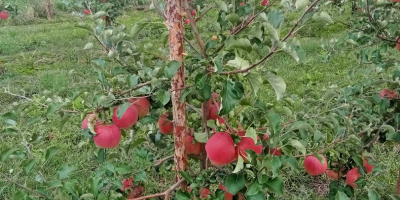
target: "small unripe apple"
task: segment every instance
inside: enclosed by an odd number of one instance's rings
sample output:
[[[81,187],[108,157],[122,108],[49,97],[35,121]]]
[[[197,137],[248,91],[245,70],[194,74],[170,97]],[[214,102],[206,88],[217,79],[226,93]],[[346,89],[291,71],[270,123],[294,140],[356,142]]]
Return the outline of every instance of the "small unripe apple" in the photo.
[[[119,107],[115,107],[114,109],[114,113],[112,117],[112,121],[115,122],[113,123],[122,129],[128,129],[132,127],[137,121],[138,119],[138,112],[135,105],[130,105],[120,119],[117,115],[117,114]]]
[[[193,9],[191,13],[193,17],[194,16],[196,15],[196,11],[194,10]]]
[[[173,125],[172,121],[167,118],[173,113],[167,112],[161,115],[160,116],[158,121],[158,125],[161,133],[165,134],[169,134],[173,132]]]
[[[237,158],[237,154],[234,142],[232,138],[229,133],[225,132],[217,132],[208,140],[205,146],[205,149],[208,156],[212,164],[219,166],[227,165],[233,161]]]
[[[327,168],[327,162],[324,156],[321,155],[322,159],[323,159],[323,163],[320,162],[317,157],[313,156],[307,156],[304,161],[304,167],[308,174],[312,176],[320,175],[324,173],[326,173],[325,172]]]
[[[212,35],[212,40],[214,40],[214,41],[218,39],[218,38],[215,34],[213,37]]]
[[[355,182],[360,176],[359,171],[358,173],[358,168],[354,168],[350,170],[349,170],[346,175],[346,183],[350,185],[351,187],[355,188],[359,187],[355,184]]]
[[[190,23],[190,19],[186,19],[185,22],[186,26],[187,25]]]
[[[99,125],[95,127],[95,131],[97,135],[96,134],[93,138],[95,143],[99,148],[114,148],[118,146],[120,142],[121,138],[121,132],[120,128],[116,125],[114,124],[110,124],[112,125]]]
[[[9,17],[9,13],[6,11],[1,11],[0,14],[0,19],[5,20],[7,20]]]

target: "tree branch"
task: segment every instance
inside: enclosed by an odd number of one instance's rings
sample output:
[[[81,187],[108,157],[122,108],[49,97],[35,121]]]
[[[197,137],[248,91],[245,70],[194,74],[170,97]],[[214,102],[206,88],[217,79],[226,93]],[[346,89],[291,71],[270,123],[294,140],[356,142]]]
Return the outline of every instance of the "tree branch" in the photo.
[[[9,182],[29,192],[37,196],[39,196],[47,199],[48,197],[44,195],[29,188],[23,185],[18,183],[10,178],[2,174],[0,174],[1,176]]]
[[[207,12],[211,10],[213,8],[211,7],[210,7],[204,11],[200,16],[195,19],[195,23],[196,22],[203,18]]]
[[[265,61],[267,61],[273,54],[277,52],[277,48],[276,46],[271,49],[270,53],[265,56],[259,61],[244,69],[227,72],[225,72],[219,73],[223,75],[228,75],[240,73],[245,73],[252,69],[256,67]],[[287,34],[281,41],[283,42],[287,40],[292,34],[295,30],[296,28],[308,12],[312,11],[310,10],[321,0],[315,0],[305,11],[292,28]]]
[[[196,21],[193,18],[190,12],[190,8],[187,0],[183,0],[184,8],[187,14],[187,18],[190,20],[190,24],[193,30],[194,35],[201,50],[203,57],[207,57],[206,50],[205,51],[205,46],[201,38],[198,30],[196,25]]]
[[[165,200],[169,200],[169,196],[171,192],[172,193],[176,188],[180,186],[180,184],[184,182],[186,180],[182,179],[180,180],[170,187],[170,188],[163,192],[145,196],[131,199],[127,199],[130,200],[141,200],[148,199],[156,197],[164,196],[165,198]]]

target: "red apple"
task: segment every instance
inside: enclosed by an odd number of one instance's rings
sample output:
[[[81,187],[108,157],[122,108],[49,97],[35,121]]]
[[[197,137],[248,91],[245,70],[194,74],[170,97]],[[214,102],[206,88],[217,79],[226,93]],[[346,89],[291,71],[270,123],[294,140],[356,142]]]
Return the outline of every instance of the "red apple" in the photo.
[[[158,125],[161,133],[165,134],[169,134],[173,132],[173,125],[172,121],[167,118],[173,113],[167,112],[161,115],[160,116],[158,121]]]
[[[139,98],[135,98],[128,100],[131,103],[135,106],[138,112],[139,116],[139,118],[146,116],[149,112],[149,109],[151,105],[149,100],[147,98],[143,97]]]
[[[270,150],[270,154],[273,155],[277,156],[281,156],[282,154],[281,150],[279,146],[278,146],[275,148]]]
[[[267,141],[269,138],[269,134],[267,131],[263,136],[263,141]]]
[[[261,3],[262,6],[264,6],[268,5],[269,1],[270,0],[263,0]]]
[[[385,89],[381,90],[381,91],[379,95],[382,99],[385,98],[387,98],[389,100],[393,99],[397,99],[398,97],[398,95],[396,91],[388,89]]]
[[[138,112],[135,105],[130,105],[120,119],[117,115],[118,108],[120,107],[115,107],[114,109],[114,113],[112,117],[112,121],[115,122],[113,123],[122,129],[128,129],[130,128],[137,122],[138,118]]]
[[[83,11],[85,15],[90,15],[91,13],[89,9],[86,9]]]
[[[201,188],[199,192],[200,194],[200,198],[201,200],[205,200],[207,197],[207,196],[211,194],[210,190],[207,188]]]
[[[363,165],[366,169],[368,174],[371,173],[374,166],[369,164],[368,165],[368,161],[365,157],[363,160]]]
[[[250,149],[254,151],[255,152],[260,155],[262,153],[263,147],[262,145],[256,145],[253,139],[249,137],[242,137],[240,142],[237,144],[237,148],[239,152],[239,156],[240,154],[245,160],[246,162],[247,153],[244,151]]]
[[[97,117],[96,114],[89,114],[91,115],[87,115],[84,119],[81,126],[82,130],[86,129],[87,127],[88,129],[89,118],[92,117]],[[99,125],[101,123],[97,118],[96,125]]]
[[[229,193],[226,188],[227,187],[223,186],[220,182],[219,189],[220,189],[224,191],[225,191],[224,200],[232,200],[233,198],[233,194]]]
[[[212,40],[217,40],[218,38],[215,34],[213,37],[212,35]]]
[[[0,14],[0,19],[5,20],[7,20],[9,17],[9,13],[6,11],[1,11]]]
[[[209,119],[215,120],[218,119],[219,116],[218,115],[219,111],[217,105],[211,104],[209,106]]]
[[[241,3],[239,4],[241,5],[245,5],[245,3],[243,2]]]
[[[121,132],[120,128],[116,125],[114,124],[110,124],[112,125],[99,125],[95,127],[95,131],[97,135],[96,134],[93,138],[95,143],[99,148],[114,148],[118,146],[121,139]]]
[[[196,15],[196,11],[194,10],[193,9],[191,13],[193,17],[194,16]]]
[[[392,0],[390,1],[395,3],[397,2],[400,2],[400,0]]]
[[[186,135],[186,143],[185,141],[186,147],[186,151],[188,155],[199,155],[201,153],[201,149],[202,147],[201,143],[197,142],[193,144],[194,138],[192,136],[188,135]]]
[[[327,162],[324,156],[320,155],[323,159],[323,163],[320,162],[317,157],[313,156],[307,156],[304,161],[304,167],[308,174],[312,176],[320,175],[324,173],[326,173],[325,172],[327,168]]]
[[[190,23],[190,19],[186,19],[185,22],[186,26],[187,25]]]
[[[355,182],[360,176],[360,174],[358,172],[358,168],[354,168],[350,170],[349,170],[346,175],[346,183],[350,185],[351,187],[355,188],[359,187],[355,184]]]
[[[206,144],[205,147],[206,152],[212,164],[216,165],[217,166],[221,166],[226,165],[232,162],[237,158],[237,154],[234,142],[232,138],[229,133],[225,132],[217,132],[210,138],[209,139]]]
[[[345,169],[343,168],[339,171],[331,169],[327,169],[325,173],[326,173],[327,177],[334,180],[339,180],[343,175],[342,171]]]

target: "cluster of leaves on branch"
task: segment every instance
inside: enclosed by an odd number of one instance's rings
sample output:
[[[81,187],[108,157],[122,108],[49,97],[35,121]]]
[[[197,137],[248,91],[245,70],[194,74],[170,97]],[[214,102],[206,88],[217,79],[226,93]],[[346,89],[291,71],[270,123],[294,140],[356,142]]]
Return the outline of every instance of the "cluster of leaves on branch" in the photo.
[[[328,168],[338,175],[330,186],[330,199],[344,199],[356,197],[362,199],[379,199],[379,195],[386,183],[369,182],[370,177],[382,173],[382,169],[368,152],[376,141],[400,142],[398,96],[390,90],[378,95],[387,86],[398,92],[399,74],[398,68],[393,73],[393,79],[374,80],[372,69],[355,84],[341,88],[331,87],[322,97],[311,92],[301,97],[285,94],[286,84],[278,74],[268,67],[268,59],[276,53],[286,53],[297,62],[303,62],[306,56],[300,42],[294,37],[300,29],[315,22],[333,23],[328,6],[318,0],[311,2],[304,0],[261,1],[257,0],[241,1],[196,1],[183,2],[182,23],[190,19],[184,27],[186,87],[182,89],[181,102],[186,102],[189,134],[194,142],[186,145],[201,143],[207,146],[209,139],[221,132],[228,136],[235,158],[229,163],[223,163],[204,159],[204,149],[189,158],[205,162],[206,169],[197,174],[188,171],[180,172],[189,185],[190,190],[177,190],[175,199],[193,199],[205,194],[207,199],[279,199],[283,194],[283,171],[296,171],[303,174],[320,175]],[[26,176],[33,176],[32,170],[37,172],[35,178],[41,184],[34,190],[28,189],[31,195],[52,199],[56,196],[69,196],[73,199],[91,198],[102,199],[117,199],[132,198],[133,192],[142,191],[146,184],[146,172],[135,174],[133,179],[129,179],[133,166],[117,161],[132,154],[132,149],[149,140],[153,147],[162,149],[166,153],[173,153],[172,136],[166,134],[171,132],[160,130],[166,120],[164,114],[172,109],[170,82],[182,62],[168,60],[168,26],[159,20],[155,21],[148,19],[138,22],[128,30],[126,25],[105,26],[101,17],[106,16],[114,20],[121,14],[122,1],[110,0],[106,2],[92,1],[66,1],[72,10],[91,9],[90,17],[82,17],[78,25],[92,34],[93,39],[83,47],[88,50],[100,50],[105,52],[104,56],[91,60],[94,72],[87,75],[97,77],[98,85],[97,90],[88,90],[83,87],[64,97],[46,93],[27,98],[28,102],[17,102],[12,111],[1,116],[8,125],[1,131],[9,137],[20,136],[24,147],[10,147],[1,153],[1,161],[14,157],[22,158],[20,171]],[[151,104],[150,114],[141,118],[129,131],[122,130],[122,140],[116,150],[97,149],[92,139],[96,137],[95,120],[88,120],[89,129],[84,129],[80,145],[88,147],[93,159],[99,162],[97,170],[85,186],[68,176],[78,168],[72,165],[63,166],[54,180],[45,180],[40,173],[39,163],[43,166],[61,150],[54,145],[38,156],[31,153],[34,143],[41,140],[33,134],[29,139],[25,138],[25,131],[18,127],[23,124],[28,128],[38,123],[44,124],[48,120],[59,120],[61,129],[74,116],[80,113],[82,119],[89,113],[95,113],[103,123],[111,122],[115,106],[124,107],[117,117],[121,118],[130,105],[127,100],[136,97],[147,97]],[[377,48],[363,49],[356,55],[360,66],[371,64],[382,69],[398,65],[398,60],[382,53],[389,47],[394,47],[399,34],[398,5],[391,3],[380,4],[369,1],[358,5],[365,9],[346,22],[350,30],[349,39],[342,43],[324,46],[327,57],[334,56],[337,44],[341,49],[377,44]],[[271,86],[280,102],[275,104],[264,102],[256,96],[264,84]],[[305,157],[312,159],[312,155],[326,164],[316,173],[301,168]],[[143,42],[147,34],[159,34],[165,47],[149,52],[153,44]],[[174,165],[166,159],[155,168],[161,172],[170,170]],[[137,153],[154,161],[164,155],[155,150],[149,155],[145,151]],[[151,8],[155,9],[165,18],[164,3],[152,1]],[[355,168],[359,177],[351,181],[341,176]],[[250,137],[255,146],[262,145],[261,152],[259,148],[238,147]],[[207,114],[203,113],[202,106],[207,104],[215,110]],[[287,13],[295,13],[300,17],[292,21],[287,19]],[[22,192],[16,197],[29,199],[28,193]],[[341,3],[328,2],[337,6],[347,6],[346,2]],[[365,162],[374,166],[370,172]],[[355,186],[366,189],[355,192]],[[173,190],[159,194],[166,196]],[[354,76],[356,70],[352,70],[349,76]],[[148,138],[134,137],[145,134]],[[196,169],[198,165],[191,165],[190,169]],[[322,163],[312,162],[317,166]]]

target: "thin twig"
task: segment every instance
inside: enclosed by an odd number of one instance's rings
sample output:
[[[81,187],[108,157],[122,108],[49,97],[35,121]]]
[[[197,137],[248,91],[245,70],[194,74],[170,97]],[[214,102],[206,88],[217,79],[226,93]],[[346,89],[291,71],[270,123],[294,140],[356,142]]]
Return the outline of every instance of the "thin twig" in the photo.
[[[164,158],[157,160],[154,162],[153,167],[156,167],[160,165],[166,161],[174,158],[174,155],[169,155],[171,156],[168,156]]]
[[[203,117],[203,112],[198,109],[192,105],[187,103],[186,101],[187,108],[188,107],[196,112],[202,117]]]
[[[42,198],[46,198],[48,197],[44,195],[31,189],[32,188],[29,188],[23,185],[18,183],[10,178],[2,174],[0,174],[1,176],[9,182],[29,192],[37,196],[44,197]]]
[[[7,90],[6,90],[2,93],[8,94],[12,96],[18,97],[24,99],[35,103],[43,107],[46,107],[47,109],[48,106],[42,103],[36,101],[27,97],[12,93]]]
[[[163,192],[145,196],[131,199],[127,199],[130,200],[141,200],[148,199],[156,197],[164,196],[166,200],[170,199],[169,198],[170,193],[176,189],[176,188],[180,186],[180,184],[184,182],[185,180],[186,179],[182,179],[180,180],[170,187],[170,188]]]
[[[203,18],[207,12],[211,10],[213,8],[211,7],[210,7],[204,11],[200,16],[195,19],[195,23],[196,22]]]
[[[190,21],[190,24],[192,28],[194,34],[197,41],[197,43],[201,50],[203,57],[207,57],[206,51],[204,43],[201,38],[198,30],[196,25],[196,21],[195,21],[190,13],[190,9],[189,7],[188,0],[184,0],[183,2],[184,6],[184,11],[185,9],[187,13],[187,17]]]

